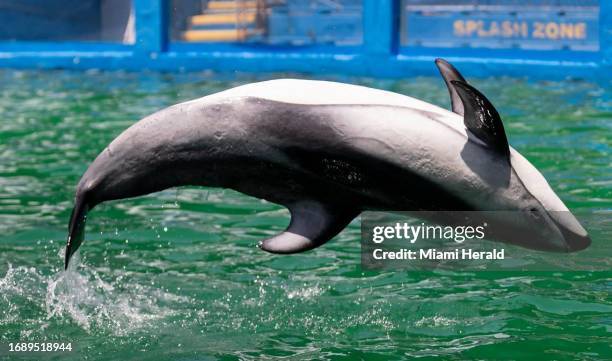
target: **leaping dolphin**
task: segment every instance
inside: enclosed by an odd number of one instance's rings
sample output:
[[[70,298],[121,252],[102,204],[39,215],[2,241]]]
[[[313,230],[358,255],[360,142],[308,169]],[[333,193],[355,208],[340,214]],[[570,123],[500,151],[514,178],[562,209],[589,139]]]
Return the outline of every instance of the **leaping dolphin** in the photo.
[[[464,79],[455,68],[439,58],[436,63],[448,87],[453,112],[410,97],[386,91],[335,82],[283,79],[248,84],[163,109],[135,123],[116,138],[99,154],[78,183],[65,254],[65,266],[83,241],[86,213],[102,202],[139,196],[173,187],[191,185],[228,188],[287,207],[291,214],[290,224],[284,232],[259,243],[263,250],[275,253],[294,253],[313,249],[332,239],[364,210],[402,211],[407,210],[511,210],[519,214],[506,225],[518,231],[530,230],[531,238],[501,240],[534,249],[567,252],[584,249],[591,243],[588,234],[550,187],[538,170],[509,145],[500,116],[488,99]]]

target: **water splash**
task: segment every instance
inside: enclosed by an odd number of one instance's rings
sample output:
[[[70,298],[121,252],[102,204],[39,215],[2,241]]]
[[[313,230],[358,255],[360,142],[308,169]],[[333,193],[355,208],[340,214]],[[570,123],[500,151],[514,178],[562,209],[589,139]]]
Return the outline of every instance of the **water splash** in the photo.
[[[85,268],[82,274],[72,270],[64,272],[49,280],[46,295],[46,309],[48,318],[61,317],[69,317],[85,330],[89,332],[94,326],[106,329],[117,335],[124,335],[146,326],[150,326],[153,321],[161,319],[172,314],[172,311],[159,305],[158,302],[171,298],[170,294],[138,285],[125,289],[119,280],[109,282],[102,279],[99,273],[92,269]]]
[[[285,289],[286,296],[289,300],[293,299],[307,300],[315,298],[323,293],[325,290],[317,284],[313,286],[306,286],[294,289]]]
[[[35,267],[14,267],[10,263],[6,274],[0,280],[0,326],[6,326],[6,333],[0,336],[4,338],[9,337],[10,329],[20,330],[19,337],[27,337],[31,334],[39,332],[41,327],[71,323],[75,324],[88,333],[102,333],[123,336],[144,328],[155,327],[174,314],[179,304],[191,302],[187,297],[178,296],[155,287],[154,283],[150,286],[134,280],[139,274],[131,275],[124,272],[114,274],[109,270],[98,270],[74,261],[68,270],[47,276]]]

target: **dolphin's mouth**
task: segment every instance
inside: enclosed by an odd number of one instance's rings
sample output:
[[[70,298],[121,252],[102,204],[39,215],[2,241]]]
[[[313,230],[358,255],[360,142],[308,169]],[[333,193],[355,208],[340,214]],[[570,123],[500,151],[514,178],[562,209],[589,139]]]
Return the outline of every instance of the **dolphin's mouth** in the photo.
[[[553,220],[555,224],[564,238],[566,248],[565,251],[568,252],[575,252],[583,250],[590,246],[591,242],[591,239],[586,232],[586,231],[578,233],[568,228],[561,223],[554,219]]]
[[[586,248],[591,244],[591,240],[587,232],[573,214],[569,211],[549,211],[548,215],[563,237],[565,249],[562,251],[569,252],[574,252],[582,250]]]
[[[487,220],[489,227],[487,236],[492,240],[508,243],[534,250],[559,253],[566,253],[582,251],[590,246],[591,240],[588,233],[570,211],[548,211],[544,213],[535,209],[521,213],[513,211],[509,212],[500,212],[501,218],[491,218]],[[517,223],[513,220],[528,216]]]
[[[89,207],[83,195],[77,195],[74,208],[73,207],[69,225],[69,232],[65,252],[65,269],[67,269],[71,258],[81,245],[84,237],[85,223],[87,214]]]

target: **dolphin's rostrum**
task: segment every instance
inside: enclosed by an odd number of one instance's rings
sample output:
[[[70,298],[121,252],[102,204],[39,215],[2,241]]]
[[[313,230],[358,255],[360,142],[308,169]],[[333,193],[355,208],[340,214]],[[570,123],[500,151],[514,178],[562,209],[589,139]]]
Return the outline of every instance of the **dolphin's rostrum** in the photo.
[[[78,184],[66,248],[65,267],[82,242],[87,212],[101,202],[138,196],[177,186],[194,185],[229,188],[285,206],[291,213],[291,222],[285,232],[259,243],[262,249],[274,253],[295,253],[315,248],[330,240],[364,210],[403,211],[430,210],[515,211],[515,218],[491,221],[513,231],[495,239],[539,250],[569,252],[587,248],[591,242],[585,230],[555,194],[541,174],[523,157],[509,146],[500,116],[488,99],[466,81],[452,65],[438,58],[436,63],[449,88],[454,113],[400,94],[358,86],[331,82],[284,79],[249,84],[164,109],[137,122],[117,137],[91,164]]]

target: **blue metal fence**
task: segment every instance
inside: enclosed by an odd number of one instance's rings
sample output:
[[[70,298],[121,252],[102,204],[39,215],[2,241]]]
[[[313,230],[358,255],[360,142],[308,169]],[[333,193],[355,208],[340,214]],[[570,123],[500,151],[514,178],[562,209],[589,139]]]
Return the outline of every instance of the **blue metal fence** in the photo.
[[[182,71],[201,70],[255,72],[293,71],[311,73],[335,73],[387,77],[401,77],[435,74],[431,61],[436,57],[445,57],[460,66],[465,72],[476,76],[505,75],[544,78],[576,77],[609,81],[612,68],[612,1],[574,0],[331,0],[316,1],[270,0],[265,1],[239,0],[232,2],[245,7],[245,13],[236,13],[236,19],[246,19],[244,24],[232,19],[234,8],[231,1],[169,0],[135,0],[126,8],[125,0],[81,0],[78,5],[89,11],[62,23],[62,17],[38,11],[37,23],[32,25],[18,19],[30,10],[23,10],[23,3],[31,4],[30,9],[39,9],[66,2],[27,0],[12,7],[0,6],[0,19],[6,19],[4,28],[0,25],[0,67],[39,68],[112,69]],[[58,25],[46,33],[35,27],[54,20]],[[6,26],[12,20],[12,24],[26,24],[32,28],[31,33],[17,25]],[[117,14],[113,9],[124,8]],[[229,27],[224,21],[232,20]]]

